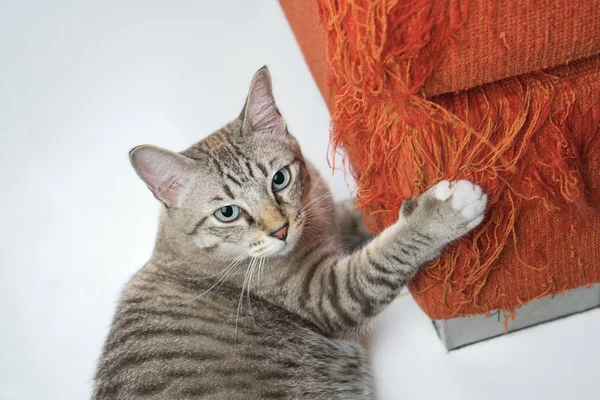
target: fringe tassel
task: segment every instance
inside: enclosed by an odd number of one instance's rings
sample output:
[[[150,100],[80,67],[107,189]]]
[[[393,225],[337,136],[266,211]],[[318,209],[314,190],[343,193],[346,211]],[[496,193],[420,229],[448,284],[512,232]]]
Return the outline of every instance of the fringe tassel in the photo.
[[[493,306],[513,315],[515,308],[523,303],[516,292],[508,296],[496,287],[496,294],[481,294],[505,249],[513,249],[522,269],[544,270],[542,260],[532,264],[523,261],[515,225],[522,209],[535,206],[551,212],[569,207],[584,213],[590,211],[584,196],[582,155],[596,139],[600,118],[600,81],[586,81],[594,69],[600,68],[600,59],[595,57],[579,65],[510,79],[463,92],[426,99],[421,90],[426,79],[440,61],[438,57],[444,47],[452,45],[465,19],[466,11],[458,0],[317,0],[327,40],[327,58],[334,72],[330,80],[336,92],[332,126],[332,153],[343,148],[352,166],[359,190],[357,204],[366,211],[365,222],[373,232],[378,232],[396,221],[400,205],[404,199],[416,196],[441,179],[468,179],[480,184],[488,194],[489,206],[484,226],[446,251],[417,277],[410,288],[413,295],[424,297],[430,289],[442,287],[441,298],[428,302],[436,310],[425,310],[431,316],[443,318],[489,312]],[[551,282],[544,282],[545,288],[525,301],[560,290]]]

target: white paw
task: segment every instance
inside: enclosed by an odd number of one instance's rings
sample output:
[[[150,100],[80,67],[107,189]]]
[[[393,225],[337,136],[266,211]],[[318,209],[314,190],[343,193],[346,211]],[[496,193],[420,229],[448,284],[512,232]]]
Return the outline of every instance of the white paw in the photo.
[[[443,201],[447,200],[454,192],[456,188],[455,186],[453,187],[449,181],[443,180],[434,185],[431,189],[435,197],[440,200]]]
[[[466,180],[460,180],[454,184],[451,202],[452,207],[461,213],[465,218],[469,220],[469,227],[471,228],[477,226],[482,221],[487,201],[487,196],[478,185],[472,183]]]

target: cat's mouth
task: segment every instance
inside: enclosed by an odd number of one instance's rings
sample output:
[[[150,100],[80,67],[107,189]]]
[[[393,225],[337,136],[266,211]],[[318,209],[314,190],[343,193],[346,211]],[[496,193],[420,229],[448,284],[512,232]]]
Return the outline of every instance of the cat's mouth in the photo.
[[[271,244],[266,255],[268,257],[275,257],[287,254],[291,250],[293,246],[289,242],[289,237],[286,241],[277,240],[279,241],[270,240]]]
[[[295,247],[299,239],[302,229],[301,225],[292,226],[290,225],[287,238],[283,245],[276,255],[281,256],[289,254]]]
[[[251,249],[250,256],[257,257],[277,257],[289,254],[294,248],[298,238],[299,230],[297,227],[293,227],[289,226],[286,239],[284,240],[268,236],[262,244]]]
[[[272,240],[267,239],[266,243],[262,245],[252,249],[248,254],[252,257],[273,257],[281,255],[285,253],[288,246],[286,242],[280,241],[275,242]]]

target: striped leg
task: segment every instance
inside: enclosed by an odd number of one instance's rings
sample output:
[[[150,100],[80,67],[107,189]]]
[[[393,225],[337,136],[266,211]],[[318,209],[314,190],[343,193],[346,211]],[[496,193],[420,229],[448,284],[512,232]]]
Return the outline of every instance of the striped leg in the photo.
[[[453,184],[443,181],[431,188],[416,200],[407,200],[401,208],[399,220],[376,237],[365,247],[347,256],[339,258],[332,252],[324,252],[311,256],[312,260],[303,270],[300,299],[300,312],[332,336],[345,336],[361,330],[370,319],[380,313],[398,294],[404,286],[416,273],[421,265],[439,255],[444,246],[464,235],[482,221],[487,198],[480,188],[467,181],[460,181]]]

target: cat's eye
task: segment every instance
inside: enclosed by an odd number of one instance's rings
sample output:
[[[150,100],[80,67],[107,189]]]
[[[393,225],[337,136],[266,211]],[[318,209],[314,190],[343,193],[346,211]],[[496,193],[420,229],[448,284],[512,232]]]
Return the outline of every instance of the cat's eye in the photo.
[[[275,173],[272,180],[272,188],[274,192],[279,191],[287,187],[291,179],[291,175],[289,170],[286,166]]]
[[[214,215],[219,221],[224,222],[232,222],[238,218],[242,211],[240,207],[233,205],[228,205],[223,207],[222,207],[215,212]]]

